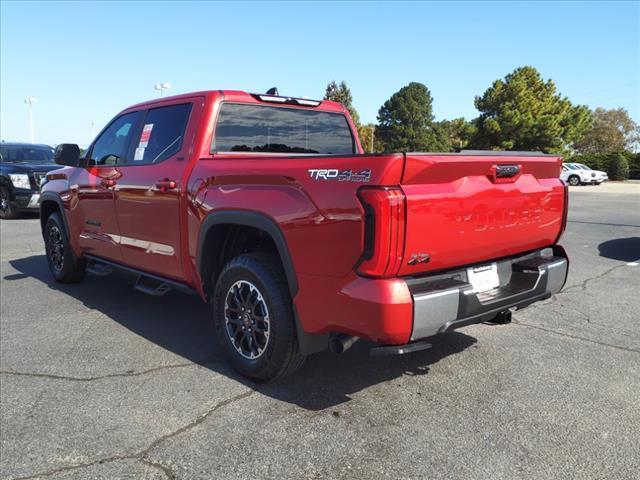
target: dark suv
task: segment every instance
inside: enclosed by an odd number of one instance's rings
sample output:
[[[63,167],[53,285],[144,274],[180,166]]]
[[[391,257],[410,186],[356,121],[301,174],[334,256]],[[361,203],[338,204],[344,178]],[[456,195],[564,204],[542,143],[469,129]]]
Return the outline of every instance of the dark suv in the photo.
[[[53,147],[46,145],[22,143],[8,143],[2,142],[0,146],[0,218],[5,219],[17,218],[21,212],[30,211],[39,212],[39,192],[41,184],[45,180],[47,172],[59,168],[53,161]]]

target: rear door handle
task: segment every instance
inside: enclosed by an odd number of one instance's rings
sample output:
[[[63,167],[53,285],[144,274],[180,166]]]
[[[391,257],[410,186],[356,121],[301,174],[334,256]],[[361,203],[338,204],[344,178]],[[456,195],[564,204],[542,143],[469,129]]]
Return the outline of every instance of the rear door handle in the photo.
[[[161,191],[166,191],[174,189],[178,186],[177,185],[175,181],[167,179],[162,179],[164,180],[157,181],[155,185]]]

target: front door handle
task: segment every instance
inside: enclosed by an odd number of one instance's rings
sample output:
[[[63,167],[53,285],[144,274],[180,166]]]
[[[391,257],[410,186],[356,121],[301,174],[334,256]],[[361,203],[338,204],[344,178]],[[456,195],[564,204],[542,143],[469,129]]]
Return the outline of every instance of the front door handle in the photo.
[[[167,179],[162,179],[164,180],[157,181],[155,185],[161,191],[166,191],[174,189],[178,186],[177,185],[175,181]]]
[[[115,187],[116,183],[116,181],[112,179],[102,179],[101,181],[101,185],[106,188],[110,188]]]

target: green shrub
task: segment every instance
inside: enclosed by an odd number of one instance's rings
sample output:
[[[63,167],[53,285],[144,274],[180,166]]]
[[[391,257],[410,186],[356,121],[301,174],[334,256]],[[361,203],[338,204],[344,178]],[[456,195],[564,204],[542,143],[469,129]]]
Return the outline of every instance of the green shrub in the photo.
[[[630,154],[627,159],[629,164],[629,178],[634,179],[640,179],[640,152],[635,154]]]
[[[625,180],[629,178],[629,164],[627,158],[622,153],[618,153],[613,155],[609,164],[608,175],[611,180]]]

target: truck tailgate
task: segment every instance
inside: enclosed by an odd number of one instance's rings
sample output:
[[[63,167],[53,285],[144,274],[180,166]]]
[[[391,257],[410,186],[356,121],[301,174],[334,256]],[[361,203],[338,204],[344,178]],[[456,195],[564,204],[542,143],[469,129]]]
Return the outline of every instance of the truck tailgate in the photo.
[[[404,258],[399,275],[409,275],[466,265],[513,255],[554,244],[561,232],[565,205],[565,188],[559,178],[562,161],[560,157],[547,155],[527,155],[407,154],[401,185],[406,197],[406,232]]]

